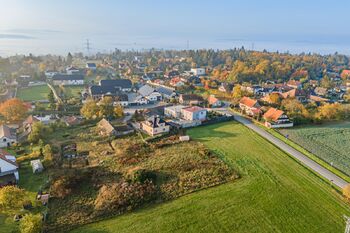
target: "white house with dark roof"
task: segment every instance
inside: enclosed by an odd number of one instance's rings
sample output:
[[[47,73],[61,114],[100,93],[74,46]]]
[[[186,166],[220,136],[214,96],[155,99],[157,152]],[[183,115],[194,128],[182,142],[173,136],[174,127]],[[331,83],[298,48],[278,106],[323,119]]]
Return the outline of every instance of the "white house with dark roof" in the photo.
[[[84,85],[84,76],[80,74],[55,74],[52,78],[54,86],[55,85]]]
[[[170,126],[162,119],[158,116],[151,116],[146,120],[140,123],[140,128],[145,132],[151,136],[168,133],[170,130]]]
[[[131,92],[132,88],[132,84],[131,80],[127,79],[114,79],[110,80],[101,80],[99,83],[100,86],[112,87],[120,90],[126,92]]]
[[[150,102],[154,102],[162,100],[162,95],[154,88],[148,85],[143,85],[138,91],[139,94],[150,101]]]
[[[97,67],[95,63],[88,62],[90,63],[86,63],[86,68],[90,70],[94,71],[98,68]]]
[[[2,124],[4,125],[0,125],[0,148],[3,148],[8,147],[17,142],[17,139],[16,130],[11,128],[6,125]]]
[[[0,187],[7,185],[9,185],[16,184],[19,180],[19,175],[18,168],[19,168],[16,162],[16,158],[15,157],[4,150],[0,150]]]

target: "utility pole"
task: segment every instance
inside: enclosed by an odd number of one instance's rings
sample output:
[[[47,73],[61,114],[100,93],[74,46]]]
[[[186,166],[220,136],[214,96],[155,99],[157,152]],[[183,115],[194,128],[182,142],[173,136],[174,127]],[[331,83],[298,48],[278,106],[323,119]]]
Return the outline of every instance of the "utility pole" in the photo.
[[[349,217],[345,215],[344,214],[344,218],[346,222],[346,224],[345,233],[350,233],[350,217]]]
[[[87,51],[88,55],[90,55],[90,51],[91,47],[90,49],[90,43],[88,38],[86,41],[86,47],[85,47]]]

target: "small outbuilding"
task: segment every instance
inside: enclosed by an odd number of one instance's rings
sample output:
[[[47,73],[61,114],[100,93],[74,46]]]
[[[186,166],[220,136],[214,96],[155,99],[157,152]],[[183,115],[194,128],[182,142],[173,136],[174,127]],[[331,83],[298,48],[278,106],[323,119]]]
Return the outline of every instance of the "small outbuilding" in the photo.
[[[36,160],[32,160],[30,163],[32,167],[33,173],[41,173],[44,169],[44,168],[40,160],[38,159]]]

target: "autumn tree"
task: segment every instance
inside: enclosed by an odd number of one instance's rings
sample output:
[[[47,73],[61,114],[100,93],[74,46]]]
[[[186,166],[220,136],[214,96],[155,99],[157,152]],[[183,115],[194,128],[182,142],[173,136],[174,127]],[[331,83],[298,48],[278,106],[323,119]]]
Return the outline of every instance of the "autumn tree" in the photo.
[[[21,219],[19,227],[21,233],[38,233],[42,232],[42,218],[41,214],[27,214]]]
[[[16,98],[12,98],[0,104],[0,113],[7,121],[11,121],[11,122],[15,121],[19,121],[25,118],[28,109],[24,104],[24,102]]]
[[[52,133],[52,129],[49,126],[45,125],[41,122],[36,122],[32,125],[32,129],[29,135],[28,136],[28,141],[34,143],[40,142],[38,141],[40,140],[44,140],[47,135],[51,133]]]
[[[23,208],[23,204],[26,200],[26,195],[24,190],[19,188],[15,186],[6,186],[1,188],[0,189],[0,209],[3,210],[15,210]]]
[[[44,157],[44,161],[43,161],[45,165],[45,167],[50,166],[53,164],[53,154],[51,146],[48,143],[47,146],[46,144],[42,150],[42,153]]]
[[[114,115],[114,108],[113,104],[114,102],[112,98],[108,96],[101,99],[99,103],[99,117],[109,117]]]
[[[82,107],[80,111],[81,115],[87,119],[94,119],[98,117],[99,107],[96,102],[96,101],[92,99],[88,99],[84,104]]]
[[[341,120],[344,112],[343,106],[342,105],[338,103],[333,103],[335,104],[325,104],[319,107],[318,106],[318,111],[316,115],[317,118],[321,120]]]
[[[277,93],[271,93],[269,96],[270,102],[271,104],[275,104],[277,105],[281,103],[281,99],[279,94]]]
[[[116,105],[118,106],[114,107],[114,114],[116,118],[120,118],[124,116],[123,107],[120,105]]]
[[[50,109],[54,110],[56,107],[55,99],[53,91],[51,90],[48,95],[48,99],[50,104]]]

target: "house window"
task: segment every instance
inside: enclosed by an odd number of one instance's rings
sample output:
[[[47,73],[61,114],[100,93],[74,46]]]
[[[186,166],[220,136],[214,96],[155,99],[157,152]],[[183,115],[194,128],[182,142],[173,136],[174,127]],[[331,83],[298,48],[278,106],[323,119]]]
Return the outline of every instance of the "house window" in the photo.
[[[5,137],[3,140],[3,142],[6,142],[7,141]]]

